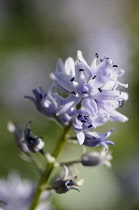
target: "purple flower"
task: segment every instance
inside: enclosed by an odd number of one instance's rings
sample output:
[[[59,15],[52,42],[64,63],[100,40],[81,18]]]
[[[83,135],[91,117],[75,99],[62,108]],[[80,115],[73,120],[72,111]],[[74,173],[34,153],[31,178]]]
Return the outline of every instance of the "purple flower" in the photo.
[[[115,129],[111,129],[111,130],[105,133],[91,132],[84,132],[85,138],[83,145],[91,147],[100,146],[102,146],[106,149],[104,150],[108,150],[108,146],[106,145],[114,145],[114,143],[108,139],[107,139],[111,134],[114,130]]]
[[[87,131],[92,129],[96,129],[95,128],[104,124],[108,121],[109,117],[108,119],[108,115],[107,113],[102,111],[102,110],[98,112],[99,113],[93,116],[88,114],[88,112],[83,108],[79,109],[81,110],[75,111],[77,112],[73,115],[72,120],[72,124],[75,131],[77,135],[77,138],[80,144],[84,144],[83,143],[85,139],[85,133],[82,131]]]
[[[58,106],[53,96],[53,94],[55,90],[55,83],[49,90],[47,94],[44,91],[40,86],[39,91],[36,89],[33,90],[33,92],[35,96],[35,98],[34,98],[30,96],[25,96],[25,98],[27,98],[31,100],[36,106],[36,107],[38,110],[40,112],[49,117],[50,117],[56,114],[57,108]]]
[[[86,62],[83,57],[81,51],[78,51],[77,56],[77,60],[74,62],[73,58],[68,58],[65,62],[65,66],[62,61],[63,60],[59,60],[56,67],[56,71],[53,76],[53,78],[58,85],[62,90],[70,95],[65,99],[65,103],[58,108],[57,115],[60,115],[72,108],[77,106],[80,102],[82,107],[88,112],[88,115],[92,116],[97,115],[100,110],[102,110],[108,114],[109,120],[113,119],[114,120],[124,122],[129,119],[115,110],[116,108],[121,107],[124,101],[128,99],[127,93],[116,90],[116,88],[119,86],[117,85],[124,86],[126,89],[129,85],[120,83],[117,79],[119,77],[124,73],[124,70],[119,69],[115,64],[114,66],[111,59],[105,58],[97,65],[98,56],[95,58],[90,67]]]
[[[45,144],[44,143],[41,139],[43,137],[37,137],[32,134],[30,129],[29,127],[31,122],[30,122],[26,123],[26,125],[24,131],[24,139],[20,141],[19,146],[19,148],[22,144],[26,144],[28,148],[30,151],[35,153],[40,151],[41,153],[43,149]]]

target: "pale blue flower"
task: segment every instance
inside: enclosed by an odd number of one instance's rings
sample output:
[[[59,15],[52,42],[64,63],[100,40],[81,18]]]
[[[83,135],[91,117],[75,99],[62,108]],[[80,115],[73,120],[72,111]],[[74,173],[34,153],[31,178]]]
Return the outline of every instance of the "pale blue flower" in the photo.
[[[31,100],[36,106],[36,107],[38,110],[40,112],[49,117],[50,117],[56,114],[57,108],[58,106],[53,96],[53,94],[55,90],[55,84],[53,84],[50,89],[49,88],[47,95],[45,92],[40,86],[39,91],[35,89],[34,88],[33,92],[35,96],[35,98],[34,98],[30,96],[25,96],[25,98],[27,98]]]
[[[109,120],[113,119],[119,121],[124,122],[128,120],[128,118],[114,110],[121,106],[121,101],[124,101],[128,99],[127,93],[116,90],[116,88],[119,86],[117,85],[124,86],[126,89],[129,85],[120,83],[117,79],[119,77],[124,73],[124,70],[119,69],[115,64],[114,66],[111,59],[105,58],[97,65],[98,56],[96,56],[90,67],[83,57],[81,51],[78,51],[77,56],[77,60],[74,62],[73,58],[68,58],[65,62],[65,66],[61,59],[57,62],[56,71],[53,76],[53,78],[60,88],[67,93],[70,94],[65,100],[65,103],[58,108],[57,115],[60,115],[66,111],[67,111],[81,102],[81,106],[88,112],[88,115],[95,116],[100,110],[104,110],[109,116]]]
[[[83,145],[91,147],[100,146],[102,146],[106,149],[104,150],[108,150],[108,146],[106,145],[114,145],[114,143],[108,139],[107,139],[111,134],[114,130],[115,129],[113,129],[109,130],[109,131],[105,133],[91,132],[84,132],[85,135],[85,139]]]
[[[109,115],[105,112],[103,110],[99,110],[98,113],[93,116],[93,115],[88,114],[88,112],[83,108],[79,109],[81,110],[76,111],[72,118],[72,124],[75,131],[77,135],[77,138],[80,144],[84,144],[83,143],[85,139],[85,133],[82,131],[87,131],[93,129],[106,123],[109,119]]]
[[[68,95],[61,103],[58,107],[56,116],[60,116],[65,113],[69,113],[72,118],[72,123],[73,127],[77,134],[78,139],[80,144],[84,143],[85,137],[84,131],[90,130],[102,125],[111,120],[124,122],[128,120],[128,118],[115,110],[119,107],[121,107],[128,98],[127,93],[117,90],[117,87],[120,86],[127,88],[129,86],[126,84],[120,83],[117,79],[124,74],[124,70],[118,68],[118,66],[113,64],[112,60],[108,58],[104,58],[98,65],[98,57],[97,53],[90,67],[83,57],[81,51],[77,51],[77,59],[75,62],[72,57],[67,59],[64,64],[60,58],[56,67],[56,72],[51,76],[57,85],[60,89],[68,94]]]

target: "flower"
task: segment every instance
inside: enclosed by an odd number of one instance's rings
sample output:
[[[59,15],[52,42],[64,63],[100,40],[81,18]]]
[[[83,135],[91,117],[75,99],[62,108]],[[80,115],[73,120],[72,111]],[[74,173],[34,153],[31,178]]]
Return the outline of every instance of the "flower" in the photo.
[[[24,128],[25,130],[24,126],[17,125],[16,126],[13,122],[9,121],[7,127],[8,127],[8,131],[12,133],[13,133],[14,137],[15,137],[15,141],[17,146],[20,150],[20,152],[26,153],[30,153],[30,151],[27,146],[26,144],[21,144],[21,143],[24,139]],[[20,144],[20,149],[19,147]]]
[[[68,192],[68,191],[73,189],[78,191],[79,192],[81,191],[76,187],[82,185],[84,182],[84,180],[82,179],[78,181],[75,180],[77,180],[77,176],[71,177],[73,178],[69,177],[70,172],[67,166],[64,166],[65,172],[64,177],[62,178],[57,178],[52,185],[52,188],[49,189],[54,189],[56,193],[61,194]]]
[[[73,115],[72,120],[72,124],[75,131],[77,135],[77,138],[79,142],[79,144],[83,144],[83,143],[85,139],[85,135],[83,131],[87,131],[92,129],[96,129],[95,128],[104,124],[108,121],[108,114],[102,110],[98,112],[98,114],[93,116],[88,114],[88,112],[83,108],[82,108],[79,110]]]
[[[68,58],[65,62],[65,66],[61,59],[58,62],[56,68],[56,72],[51,76],[60,89],[67,93],[68,95],[63,101],[60,105],[57,110],[57,116],[59,116],[66,112],[66,113],[73,109],[72,118],[73,127],[75,130],[80,144],[84,143],[85,137],[83,132],[87,130],[93,129],[105,123],[109,120],[112,120],[124,122],[128,120],[128,118],[115,110],[119,107],[121,107],[128,98],[128,93],[117,90],[118,86],[128,87],[128,85],[122,83],[117,80],[119,77],[123,75],[124,71],[125,70],[119,69],[117,65],[113,65],[113,63],[111,59],[105,57],[98,65],[98,55],[97,53],[90,67],[83,57],[81,51],[77,51],[77,60],[74,62],[73,58]]]
[[[55,115],[57,110],[57,104],[55,100],[52,95],[55,90],[55,85],[53,84],[49,90],[47,94],[44,91],[41,87],[39,87],[39,91],[36,89],[33,90],[34,96],[35,94],[36,99],[30,96],[25,96],[25,98],[27,98],[31,100],[36,106],[36,107],[38,110],[40,112],[49,117]]]
[[[115,129],[112,129],[106,133],[90,132],[84,132],[85,136],[85,140],[83,144],[83,145],[91,147],[100,146],[102,146],[106,149],[104,150],[108,150],[108,146],[106,145],[114,145],[114,143],[108,139],[106,138],[109,137],[114,130]]]
[[[31,122],[28,122],[26,125],[26,127],[24,131],[24,140],[20,141],[19,147],[21,147],[21,145],[25,143],[30,151],[33,152],[39,152],[39,151],[43,153],[43,151],[42,151],[44,147],[45,144],[44,143],[41,139],[43,137],[36,137],[32,134],[30,128],[29,130],[29,126]]]
[[[39,88],[40,92],[36,89],[33,90],[34,96],[35,94],[36,99],[30,96],[24,96],[24,98],[28,98],[29,99],[35,104],[38,111],[42,113],[46,116],[49,117],[53,117],[58,122],[64,126],[66,126],[68,125],[70,120],[71,120],[71,113],[73,112],[74,108],[71,109],[66,112],[64,112],[59,116],[56,115],[58,109],[58,105],[59,106],[63,105],[68,102],[62,97],[57,94],[55,94],[57,89],[57,87],[56,83],[53,83],[50,89],[49,88],[47,95],[41,87]]]
[[[35,192],[36,184],[29,180],[25,179],[21,179],[21,178],[18,173],[14,172],[10,172],[10,173],[6,179],[0,179],[0,199],[6,202],[6,205],[3,205],[3,209],[8,210],[12,210],[10,209],[17,210],[15,209],[25,210],[29,209],[29,207]],[[51,206],[50,202],[48,200],[49,194],[48,190],[47,193],[45,190],[45,198],[41,197],[39,206],[36,208],[39,210],[48,209],[46,210],[52,209]],[[40,208],[43,203],[44,208]]]
[[[112,158],[111,152],[109,151],[102,151],[98,152],[95,151],[88,153],[82,155],[81,162],[83,166],[99,166],[104,164],[108,167],[112,166],[111,165],[110,161]]]
[[[77,60],[75,61],[70,57],[66,59],[65,64],[59,59],[56,66],[56,71],[50,75],[53,83],[47,94],[40,87],[40,92],[35,89],[33,92],[36,98],[25,96],[25,98],[31,99],[35,104],[38,110],[48,117],[52,117],[58,121],[61,125],[66,126],[72,121],[72,125],[76,133],[79,144],[83,144],[85,140],[85,132],[89,130],[93,129],[104,124],[109,121],[116,121],[125,122],[129,119],[127,117],[117,111],[116,109],[123,106],[124,102],[129,98],[127,93],[116,89],[120,86],[127,88],[128,84],[124,84],[118,81],[118,78],[124,74],[124,70],[118,68],[118,66],[114,64],[110,58],[105,57],[99,62],[97,53],[91,65],[89,66],[83,57],[82,52],[78,50],[77,55]],[[57,93],[62,90],[67,96],[63,97]]]

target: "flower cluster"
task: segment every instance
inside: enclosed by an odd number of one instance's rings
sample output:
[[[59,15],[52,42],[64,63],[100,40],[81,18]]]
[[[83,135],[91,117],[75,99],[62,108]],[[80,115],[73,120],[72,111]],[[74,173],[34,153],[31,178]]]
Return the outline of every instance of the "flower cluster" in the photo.
[[[118,66],[114,64],[110,58],[105,57],[99,61],[99,57],[97,53],[90,67],[83,57],[82,52],[78,50],[76,62],[70,57],[66,59],[65,64],[60,58],[58,61],[56,66],[56,70],[51,76],[53,83],[47,94],[41,87],[39,90],[33,90],[35,97],[27,96],[24,97],[31,100],[35,104],[38,111],[49,117],[52,117],[62,124],[63,126],[67,126],[71,120],[72,121],[72,125],[76,133],[79,144],[83,144],[89,146],[108,145],[112,145],[113,143],[104,139],[101,135],[98,134],[97,140],[91,141],[87,139],[91,137],[89,136],[95,134],[89,134],[88,131],[93,129],[104,124],[109,121],[119,121],[124,122],[128,120],[128,118],[116,110],[118,107],[122,107],[124,103],[128,98],[128,94],[127,93],[117,89],[120,85],[126,88],[129,86],[126,84],[124,84],[118,81],[118,78],[124,74],[124,70],[118,68]],[[64,97],[58,94],[59,90],[63,92]]]

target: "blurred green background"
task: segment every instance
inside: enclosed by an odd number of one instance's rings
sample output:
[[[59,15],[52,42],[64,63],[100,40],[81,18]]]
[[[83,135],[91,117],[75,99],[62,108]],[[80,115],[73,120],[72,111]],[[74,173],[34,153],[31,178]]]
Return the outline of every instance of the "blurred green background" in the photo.
[[[41,0],[0,0],[0,120],[0,178],[6,177],[10,171],[15,170],[19,172],[21,176],[37,181],[39,177],[33,166],[29,163],[22,160],[18,155],[13,136],[7,130],[7,122],[10,120],[17,123],[22,124],[32,119],[32,132],[38,136],[43,136],[46,141],[46,147],[49,152],[53,150],[57,137],[61,133],[61,129],[51,121],[36,111],[35,107],[28,100],[24,99],[24,95],[32,95],[32,89],[42,86],[46,91],[51,83],[49,77],[49,73],[55,71],[55,66],[59,56],[64,60],[69,56],[76,58],[76,53],[78,49],[83,51],[83,55],[90,65],[96,51],[101,57],[106,56],[111,58],[116,64],[125,70],[125,74],[121,81],[129,84],[128,92],[129,94],[129,100],[120,111],[129,117],[130,120],[124,124],[119,122],[115,123],[110,123],[97,130],[104,131],[115,127],[115,131],[110,139],[115,142],[116,146],[110,148],[113,152],[112,168],[108,169],[104,166],[96,168],[84,168],[78,165],[79,171],[79,178],[85,178],[85,184],[81,188],[81,193],[72,191],[63,195],[55,195],[53,203],[56,209],[61,210],[87,209],[104,210],[139,209],[139,136],[138,127],[139,105],[139,74],[138,70],[139,66],[139,1],[135,0],[87,0],[85,1],[81,0],[67,1],[61,0],[57,1],[53,0],[49,1]],[[65,148],[66,154],[60,157],[66,160],[70,160],[81,155],[82,149],[78,146],[69,146]]]

